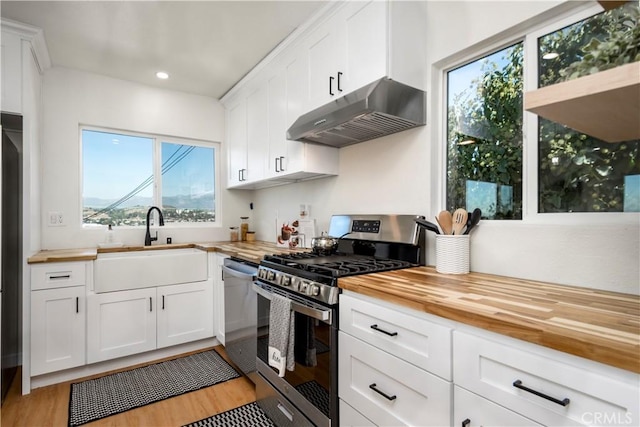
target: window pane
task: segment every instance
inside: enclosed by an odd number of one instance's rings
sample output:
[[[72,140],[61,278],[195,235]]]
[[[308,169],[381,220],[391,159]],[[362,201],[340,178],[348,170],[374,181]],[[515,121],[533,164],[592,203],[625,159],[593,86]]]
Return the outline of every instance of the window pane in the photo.
[[[215,221],[214,172],[214,149],[200,146],[184,145],[162,142],[162,203],[165,222],[210,222]]]
[[[638,211],[638,201],[640,194],[635,176],[640,174],[639,150],[640,144],[638,140],[615,143],[608,143],[539,117],[539,195],[538,209],[540,213],[563,212],[607,212]],[[594,16],[542,37],[538,41],[539,85],[541,87],[624,64],[640,58],[640,28],[637,24],[640,16],[640,10],[637,2],[630,2],[625,6]]]
[[[146,211],[153,203],[153,175],[152,171],[153,153],[153,139],[149,138],[89,130],[82,130],[83,176],[83,224],[144,225],[146,220]]]
[[[447,209],[451,211],[461,206],[469,211],[477,207],[481,209],[485,219],[522,219],[522,81],[523,44],[519,43],[466,65],[448,72],[447,115]]]

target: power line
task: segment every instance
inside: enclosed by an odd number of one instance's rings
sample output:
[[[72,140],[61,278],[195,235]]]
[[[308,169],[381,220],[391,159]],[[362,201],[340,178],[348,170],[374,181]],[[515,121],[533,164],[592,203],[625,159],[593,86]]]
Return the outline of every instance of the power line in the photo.
[[[153,183],[153,175],[151,175],[127,194],[106,207],[99,210],[83,218],[83,220],[86,220],[115,209],[123,203],[129,200]],[[161,176],[166,173],[190,154],[196,147],[194,146],[189,146],[185,152],[180,153],[185,146],[181,144],[162,165]],[[178,156],[175,160],[176,154]]]

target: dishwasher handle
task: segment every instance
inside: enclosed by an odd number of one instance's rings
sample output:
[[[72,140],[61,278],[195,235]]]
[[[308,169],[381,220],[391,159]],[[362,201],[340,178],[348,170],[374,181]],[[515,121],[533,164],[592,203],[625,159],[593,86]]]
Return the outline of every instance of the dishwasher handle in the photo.
[[[256,279],[257,269],[255,273],[251,274],[246,273],[230,268],[226,266],[222,265],[221,268],[223,272],[230,276],[251,281],[252,282]]]

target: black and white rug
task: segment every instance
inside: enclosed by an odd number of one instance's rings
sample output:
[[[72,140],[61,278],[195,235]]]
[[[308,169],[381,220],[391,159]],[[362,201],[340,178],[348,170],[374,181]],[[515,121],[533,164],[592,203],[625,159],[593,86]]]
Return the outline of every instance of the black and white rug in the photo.
[[[132,409],[239,377],[238,373],[214,350],[203,352],[94,379],[72,384],[69,407],[69,426],[74,427]]]
[[[182,427],[270,427],[275,426],[271,421],[255,402],[253,402],[237,408],[195,422]]]
[[[268,417],[255,401],[242,406],[195,422],[182,427],[271,427],[276,425]],[[329,392],[321,386],[314,379],[296,386],[295,387],[303,396],[327,416],[329,416]],[[273,415],[280,414],[275,408],[278,402],[268,398],[261,403],[274,410],[269,412]],[[275,420],[278,425],[287,424],[287,419],[281,421]]]

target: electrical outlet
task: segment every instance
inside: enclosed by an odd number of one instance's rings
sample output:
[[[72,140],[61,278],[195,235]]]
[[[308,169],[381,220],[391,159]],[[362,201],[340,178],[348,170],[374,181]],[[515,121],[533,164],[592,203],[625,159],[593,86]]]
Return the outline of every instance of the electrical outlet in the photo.
[[[61,226],[65,225],[64,222],[64,217],[62,212],[50,211],[48,214],[48,226]]]

